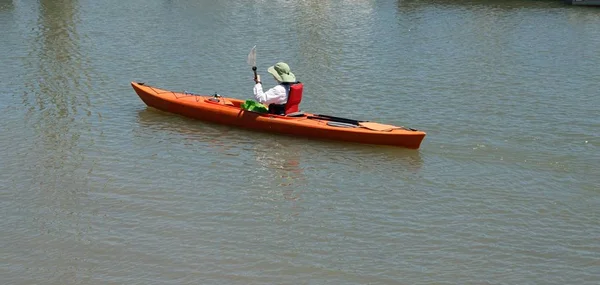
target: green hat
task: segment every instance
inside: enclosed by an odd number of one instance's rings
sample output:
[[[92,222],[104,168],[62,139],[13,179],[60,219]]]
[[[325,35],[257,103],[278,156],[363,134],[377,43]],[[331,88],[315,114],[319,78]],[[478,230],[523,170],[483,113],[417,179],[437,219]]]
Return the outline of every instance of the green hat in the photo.
[[[277,64],[268,68],[268,72],[274,76],[277,81],[284,83],[292,83],[296,82],[296,78],[294,74],[291,72],[289,67],[287,63],[282,62],[278,62]]]

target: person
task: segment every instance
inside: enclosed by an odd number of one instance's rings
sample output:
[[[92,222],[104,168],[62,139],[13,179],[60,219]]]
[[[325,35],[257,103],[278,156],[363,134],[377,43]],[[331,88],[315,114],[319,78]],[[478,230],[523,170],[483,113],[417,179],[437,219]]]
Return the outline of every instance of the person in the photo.
[[[258,74],[255,79],[254,94],[255,100],[269,107],[269,113],[275,114],[279,114],[283,113],[287,102],[290,91],[290,85],[297,83],[296,77],[291,71],[289,65],[284,62],[279,62],[268,68],[268,72],[274,77],[278,84],[264,92],[260,76]]]

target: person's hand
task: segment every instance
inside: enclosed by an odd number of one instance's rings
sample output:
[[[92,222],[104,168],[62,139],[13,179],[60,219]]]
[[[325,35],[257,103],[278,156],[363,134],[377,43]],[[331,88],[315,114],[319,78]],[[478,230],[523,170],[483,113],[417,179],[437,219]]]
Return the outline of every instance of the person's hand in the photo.
[[[257,75],[255,79],[254,80],[256,84],[262,83],[261,82],[260,75]]]

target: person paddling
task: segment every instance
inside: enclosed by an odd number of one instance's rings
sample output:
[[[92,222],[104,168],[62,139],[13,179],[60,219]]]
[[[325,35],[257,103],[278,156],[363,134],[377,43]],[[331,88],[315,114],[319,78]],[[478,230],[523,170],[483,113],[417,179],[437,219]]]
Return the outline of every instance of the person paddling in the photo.
[[[268,72],[274,77],[278,84],[265,92],[263,90],[260,74],[254,79],[256,84],[253,89],[255,99],[261,103],[268,106],[269,113],[274,114],[285,114],[285,105],[288,100],[290,92],[290,85],[297,83],[296,77],[291,71],[289,65],[283,62],[279,62],[268,68]]]

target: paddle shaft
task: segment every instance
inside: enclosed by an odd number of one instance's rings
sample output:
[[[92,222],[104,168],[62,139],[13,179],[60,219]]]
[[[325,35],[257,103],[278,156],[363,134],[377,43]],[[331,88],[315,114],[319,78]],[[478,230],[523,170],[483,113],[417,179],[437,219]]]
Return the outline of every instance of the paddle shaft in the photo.
[[[254,75],[254,79],[256,83],[257,80],[257,68],[258,67],[254,66],[252,68]]]
[[[366,123],[370,121],[363,121],[351,119],[342,118],[333,116],[318,114],[314,114],[314,116],[307,116],[308,119],[324,120],[328,121],[341,123],[346,124],[350,124],[356,126],[361,126],[360,122],[361,123]],[[401,126],[396,128],[413,131],[418,131],[417,129],[409,128]],[[363,127],[373,129],[373,127],[369,127],[363,125]]]
[[[308,116],[308,119],[315,119],[332,121],[337,122],[346,123],[350,124],[359,125],[360,122],[367,122],[358,120],[344,118],[326,115],[318,114],[314,114],[314,116]]]

